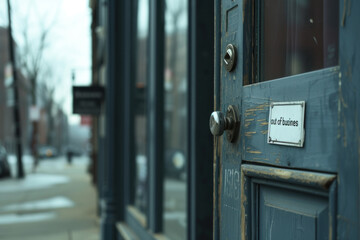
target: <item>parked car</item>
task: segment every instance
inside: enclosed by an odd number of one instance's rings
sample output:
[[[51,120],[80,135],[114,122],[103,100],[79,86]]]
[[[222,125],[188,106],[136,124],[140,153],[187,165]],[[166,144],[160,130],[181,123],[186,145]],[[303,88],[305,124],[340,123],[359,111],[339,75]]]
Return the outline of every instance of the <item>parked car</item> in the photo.
[[[7,152],[4,146],[0,145],[0,178],[9,177],[10,177],[11,173],[10,170],[10,166],[8,162],[7,153]]]
[[[51,146],[40,146],[38,149],[38,157],[41,158],[49,158],[56,157],[58,154],[56,148]]]

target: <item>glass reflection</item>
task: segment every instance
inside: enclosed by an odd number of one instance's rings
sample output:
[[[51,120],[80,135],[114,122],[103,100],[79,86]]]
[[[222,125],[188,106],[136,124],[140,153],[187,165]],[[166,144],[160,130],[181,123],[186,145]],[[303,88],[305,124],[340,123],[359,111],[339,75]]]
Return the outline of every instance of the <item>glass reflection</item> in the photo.
[[[338,65],[338,33],[339,29],[338,22],[338,0],[321,0],[317,1],[305,0],[283,0],[263,1],[263,32],[262,43],[259,43],[263,56],[261,56],[262,60],[263,72],[262,80],[264,81],[273,79],[302,73],[332,66]]]
[[[149,4],[148,0],[139,0],[138,5],[138,11],[137,42],[137,51],[136,88],[135,99],[136,103],[135,112],[135,141],[136,161],[135,206],[145,215],[147,207],[147,188],[148,190],[147,181],[147,163],[146,148],[147,144],[146,127],[147,123],[146,110],[146,105],[145,98],[146,100],[147,70],[147,58],[148,56],[147,51],[148,31],[149,9]]]
[[[165,80],[164,86],[165,108],[165,155],[164,205],[164,234],[171,239],[186,239],[186,163],[187,119],[186,121],[187,113],[187,51],[187,2],[184,0],[165,0],[165,64],[164,68]]]

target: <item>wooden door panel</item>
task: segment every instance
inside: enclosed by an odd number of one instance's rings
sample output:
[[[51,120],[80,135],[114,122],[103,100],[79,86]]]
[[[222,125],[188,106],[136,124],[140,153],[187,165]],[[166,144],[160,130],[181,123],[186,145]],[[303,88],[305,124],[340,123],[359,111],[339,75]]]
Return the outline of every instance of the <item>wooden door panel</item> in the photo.
[[[263,240],[272,239],[280,240],[285,239],[293,239],[304,240],[312,239],[321,240],[330,239],[335,236],[336,228],[336,187],[336,175],[297,170],[283,169],[279,168],[248,164],[243,164],[241,168],[241,233],[241,239],[259,239]]]
[[[334,127],[338,125],[338,102],[339,98],[338,73],[338,67],[335,67],[294,76],[288,77],[282,79],[245,86],[243,90],[242,115],[241,131],[243,150],[242,152],[243,160],[287,167],[333,172],[337,172],[337,159],[333,157],[337,155],[339,147],[336,140],[338,136],[338,129]],[[303,148],[286,147],[267,143],[269,108],[270,102],[275,102],[298,101],[298,100],[305,101],[306,106],[305,111],[305,139]]]
[[[328,198],[279,188],[264,185],[260,185],[259,188],[258,210],[259,214],[258,225],[257,223],[259,239],[286,239],[303,240],[328,239],[329,231],[329,221],[328,217],[329,213],[328,202],[329,204]]]

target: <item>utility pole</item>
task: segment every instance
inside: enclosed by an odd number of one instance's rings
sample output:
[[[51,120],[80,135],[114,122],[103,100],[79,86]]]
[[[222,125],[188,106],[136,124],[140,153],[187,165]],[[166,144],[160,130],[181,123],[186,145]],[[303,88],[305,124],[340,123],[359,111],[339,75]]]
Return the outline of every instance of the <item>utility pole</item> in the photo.
[[[8,16],[8,29],[9,41],[10,59],[12,63],[13,80],[14,100],[13,112],[14,116],[15,128],[15,138],[17,153],[17,178],[24,178],[24,172],[22,158],[21,134],[21,126],[19,109],[19,105],[20,101],[19,102],[18,88],[17,77],[16,66],[16,62],[14,50],[12,33],[11,14],[10,0],[7,0]]]

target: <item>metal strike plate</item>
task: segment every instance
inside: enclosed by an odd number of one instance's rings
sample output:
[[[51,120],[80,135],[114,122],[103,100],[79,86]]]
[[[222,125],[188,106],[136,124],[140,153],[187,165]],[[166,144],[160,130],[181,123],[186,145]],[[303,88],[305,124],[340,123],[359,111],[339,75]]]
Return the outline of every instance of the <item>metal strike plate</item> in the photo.
[[[232,105],[229,105],[227,109],[226,116],[226,118],[231,119],[232,119],[233,125],[230,129],[227,129],[226,134],[227,140],[230,142],[234,142],[236,141],[239,134],[240,122],[240,118],[239,112],[236,106]]]

